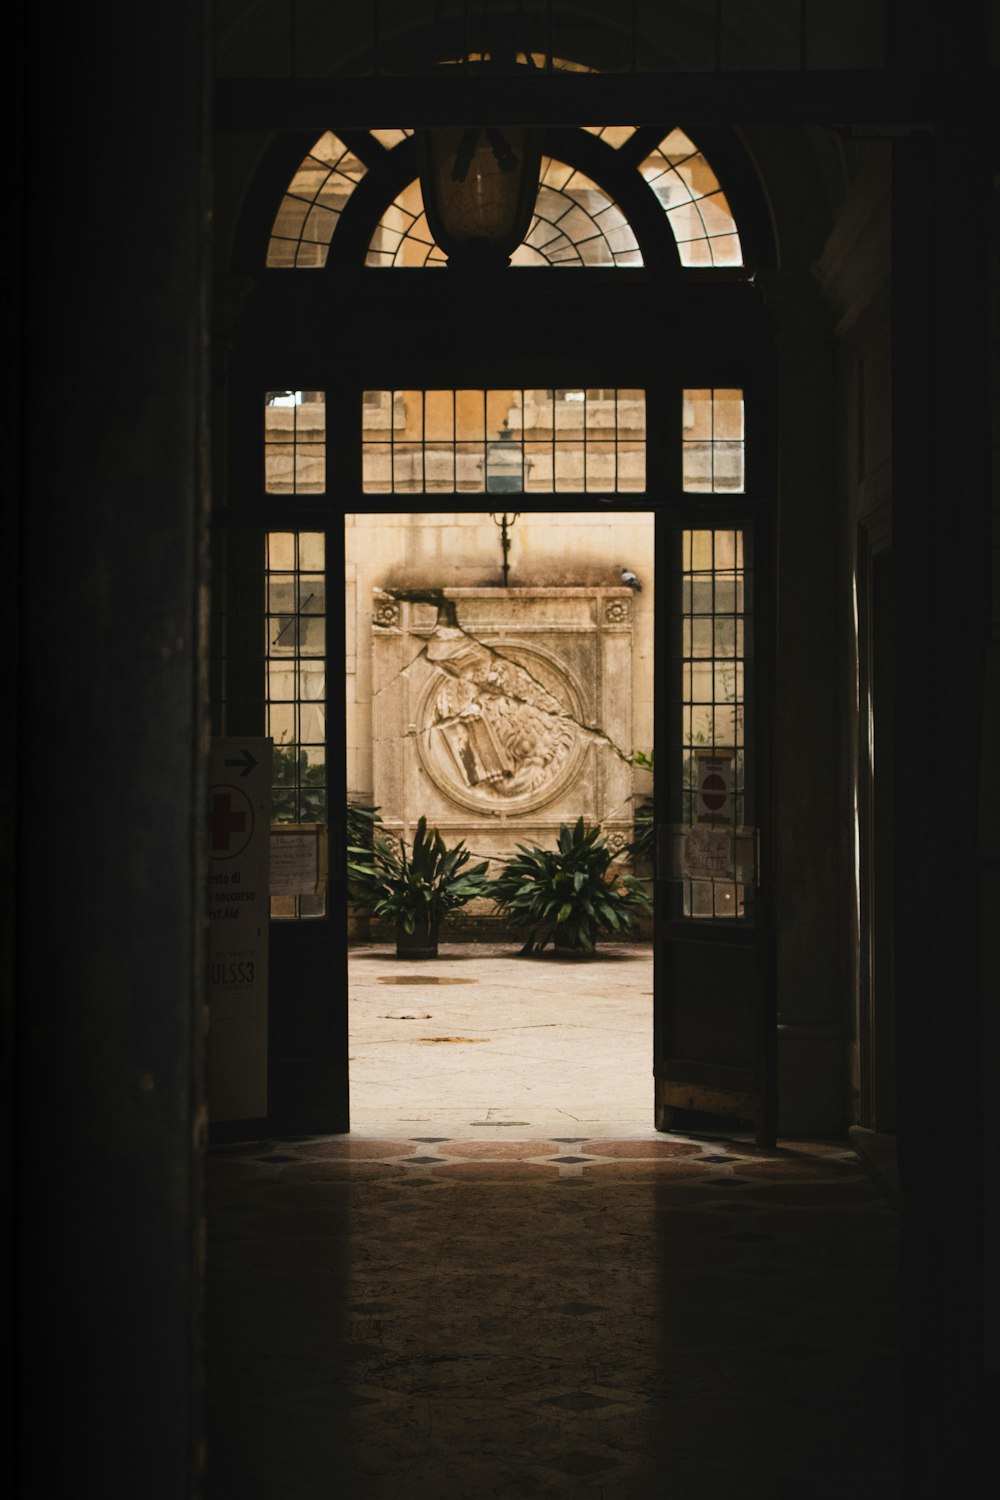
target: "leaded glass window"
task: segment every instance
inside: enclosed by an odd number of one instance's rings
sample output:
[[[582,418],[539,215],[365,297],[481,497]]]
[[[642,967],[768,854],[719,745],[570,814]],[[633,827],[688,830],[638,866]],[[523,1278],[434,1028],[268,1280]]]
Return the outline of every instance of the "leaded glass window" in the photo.
[[[264,415],[264,451],[265,491],[271,494],[306,494],[324,492],[326,485],[326,422],[325,393],[318,391],[285,391],[266,392]]]
[[[325,536],[318,532],[268,532],[265,541],[265,665],[266,673],[265,732],[274,740],[273,763],[272,820],[276,824],[325,825],[327,821],[326,724],[326,603]],[[326,909],[325,889],[314,894],[271,897],[271,916],[288,918],[323,916]]]
[[[646,488],[646,404],[643,390],[599,388],[593,389],[451,390],[365,391],[363,405],[363,488],[366,493],[641,492]]]
[[[321,267],[325,265],[331,239],[348,200],[367,169],[332,131],[323,134],[303,160],[289,184],[273,223],[266,263],[271,267]]]
[[[609,191],[575,166],[544,156],[536,209],[524,241],[511,258],[513,266],[641,266],[644,260],[634,230]],[[684,267],[742,266],[742,246],[730,205],[705,155],[682,129],[674,128],[644,158],[637,169],[661,205]],[[267,257],[268,267],[321,267],[326,264],[333,235],[358,182],[370,168],[334,133],[327,130],[306,155],[288,186],[272,226]],[[366,252],[365,264],[370,267],[435,267],[446,263],[428,228],[418,180],[409,182],[384,209]],[[591,126],[581,128],[617,151],[632,142],[636,126]],[[399,127],[369,131],[369,136],[384,152],[391,152],[413,134],[412,130]]]
[[[675,877],[681,881],[683,915],[701,919],[742,919],[748,915],[748,891],[755,881],[755,842],[747,807],[747,690],[750,607],[750,574],[743,530],[701,529],[681,532],[680,583],[673,605],[680,726],[679,762],[671,767],[671,779],[678,792]]]
[[[683,488],[689,492],[719,492],[742,493],[745,486],[745,438],[743,390],[734,388],[691,388],[683,392]]]
[[[641,163],[639,170],[663,208],[676,241],[682,266],[738,266],[743,264],[742,248],[732,212],[718,180],[704,155],[681,129],[674,129]]]

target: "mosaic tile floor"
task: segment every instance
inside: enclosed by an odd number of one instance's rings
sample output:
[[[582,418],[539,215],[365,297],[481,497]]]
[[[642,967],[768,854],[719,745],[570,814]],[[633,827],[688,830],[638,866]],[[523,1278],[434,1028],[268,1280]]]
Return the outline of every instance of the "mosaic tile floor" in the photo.
[[[896,1494],[895,1213],[845,1143],[793,1143],[770,1150],[719,1138],[598,1139],[567,1135],[553,1140],[295,1138],[217,1149],[209,1156],[208,1291],[208,1500],[474,1500],[579,1496],[602,1500],[722,1500],[862,1500]]]

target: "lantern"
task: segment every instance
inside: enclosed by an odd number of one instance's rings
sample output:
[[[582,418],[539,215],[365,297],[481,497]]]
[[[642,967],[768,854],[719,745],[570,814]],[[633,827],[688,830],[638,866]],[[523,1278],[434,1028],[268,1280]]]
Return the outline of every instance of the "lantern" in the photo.
[[[478,127],[458,125],[419,130],[415,138],[424,206],[430,229],[453,269],[487,270],[506,266],[529,228],[537,195],[543,132],[531,126]]]

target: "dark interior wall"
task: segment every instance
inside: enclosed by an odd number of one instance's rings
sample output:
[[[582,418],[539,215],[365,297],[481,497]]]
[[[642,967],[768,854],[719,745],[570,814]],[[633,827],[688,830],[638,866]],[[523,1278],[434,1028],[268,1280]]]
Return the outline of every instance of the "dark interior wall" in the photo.
[[[22,507],[17,579],[19,728],[16,1164],[17,1495],[61,1495],[95,1487],[108,1497],[187,1497],[198,1461],[199,1187],[195,1133],[200,1115],[200,945],[202,788],[201,577],[204,516],[203,268],[207,250],[203,4],[189,0],[158,8],[113,1],[52,16],[30,7],[25,25],[21,429]]]
[[[991,383],[995,393],[996,363],[990,348],[990,205],[996,166],[992,139],[975,119],[959,114],[893,148],[893,541],[896,636],[895,892],[899,1159],[903,1199],[902,1281],[903,1379],[912,1421],[912,1493],[921,1495],[971,1487],[972,1464],[983,1446],[996,1384],[996,1349],[984,1348],[984,1304],[996,1306],[995,1171],[984,1143],[985,1104],[996,1087],[996,981],[984,965],[984,935],[1000,923],[994,884],[978,847],[980,782],[973,768],[968,799],[961,792],[963,756],[979,766],[985,725],[997,710],[984,674],[990,630],[990,457],[987,442],[958,435],[989,432]],[[963,206],[962,236],[956,240],[952,205]]]
[[[842,830],[837,800],[840,694],[836,668],[840,625],[837,575],[830,563],[837,553],[839,503],[836,356],[833,318],[813,270],[839,213],[851,179],[838,136],[830,130],[809,126],[756,125],[743,131],[772,212],[778,266],[759,270],[754,278],[773,321],[778,354],[778,411],[780,454],[776,491],[776,636],[773,773],[774,894],[777,1006],[778,1128],[786,1136],[838,1133],[846,1123],[842,1067],[845,1009],[841,974],[837,852]]]
[[[875,794],[871,749],[875,744],[883,774],[887,769],[892,726],[882,721],[875,736],[871,700],[874,687],[875,607],[874,571],[891,552],[892,526],[890,277],[891,273],[891,152],[886,142],[871,142],[818,262],[817,275],[831,309],[838,356],[836,409],[838,520],[835,560],[837,599],[837,748],[839,757],[837,858],[839,951],[837,968],[847,1049],[845,1075],[850,1123],[892,1131],[891,1111],[875,1111],[874,963],[876,946],[880,962],[893,945],[891,915],[880,910],[875,934],[875,879],[892,881],[892,851],[880,837],[877,859]],[[890,1019],[891,995],[882,993],[882,1018]],[[889,1088],[888,1056],[881,1057],[882,1082]],[[883,623],[877,646],[884,652],[887,621]],[[880,990],[888,988],[889,975],[883,963]]]

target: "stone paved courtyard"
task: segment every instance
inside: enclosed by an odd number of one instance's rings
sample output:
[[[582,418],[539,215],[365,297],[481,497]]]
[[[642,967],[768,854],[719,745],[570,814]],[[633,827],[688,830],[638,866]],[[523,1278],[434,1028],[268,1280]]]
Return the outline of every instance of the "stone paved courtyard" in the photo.
[[[654,1135],[652,1061],[652,945],[645,944],[600,945],[595,961],[565,961],[547,953],[539,958],[519,958],[517,945],[442,944],[438,960],[397,959],[393,946],[364,945],[351,949],[349,968],[351,1105],[352,1130],[366,1136],[495,1132],[511,1139],[580,1134]]]

